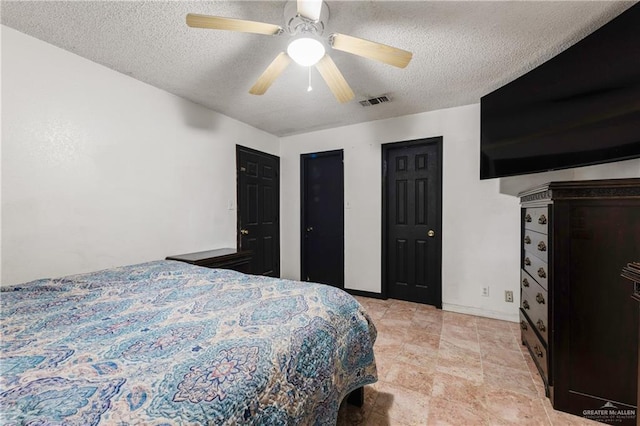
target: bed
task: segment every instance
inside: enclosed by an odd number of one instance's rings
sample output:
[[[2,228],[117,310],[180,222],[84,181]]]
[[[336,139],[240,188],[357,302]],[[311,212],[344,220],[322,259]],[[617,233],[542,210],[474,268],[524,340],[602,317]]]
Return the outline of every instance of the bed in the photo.
[[[158,261],[55,279],[45,279],[1,289],[0,423],[11,425],[66,424],[70,425],[183,424],[335,424],[340,401],[349,393],[377,380],[373,348],[377,330],[358,302],[344,291],[325,285],[247,275],[228,270],[204,268],[174,261]]]

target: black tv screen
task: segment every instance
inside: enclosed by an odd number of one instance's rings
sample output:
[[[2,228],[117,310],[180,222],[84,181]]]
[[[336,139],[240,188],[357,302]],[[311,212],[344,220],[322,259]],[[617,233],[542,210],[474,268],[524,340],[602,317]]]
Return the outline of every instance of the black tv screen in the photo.
[[[640,157],[640,4],[636,4],[596,31],[558,55],[526,74],[481,98],[481,179],[518,175],[616,161]]]

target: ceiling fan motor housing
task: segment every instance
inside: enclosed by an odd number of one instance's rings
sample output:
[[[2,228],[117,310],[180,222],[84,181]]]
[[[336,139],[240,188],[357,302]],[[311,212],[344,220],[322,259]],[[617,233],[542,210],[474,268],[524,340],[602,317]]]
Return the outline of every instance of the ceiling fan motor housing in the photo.
[[[320,37],[324,32],[326,24],[329,18],[329,9],[326,3],[322,2],[320,17],[317,21],[312,20],[298,14],[298,8],[297,1],[294,0],[286,2],[284,10],[284,19],[286,31],[292,35],[307,34],[312,34]]]

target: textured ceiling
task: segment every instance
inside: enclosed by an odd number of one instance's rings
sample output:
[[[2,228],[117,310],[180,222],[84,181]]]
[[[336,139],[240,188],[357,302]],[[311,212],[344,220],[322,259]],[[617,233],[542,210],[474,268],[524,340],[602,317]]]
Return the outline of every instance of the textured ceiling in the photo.
[[[273,23],[283,25],[284,2],[250,1],[98,1],[2,1],[1,23],[142,81],[278,136],[282,136],[479,102],[481,97],[538,65],[582,38],[630,7],[635,2],[559,1],[460,2],[450,1],[328,1],[330,16],[325,34],[339,32],[395,46],[413,52],[413,60],[406,69],[400,69],[335,50],[329,52],[355,93],[357,98],[346,104],[337,103],[317,72],[312,71],[313,91],[307,93],[308,70],[295,64],[288,67],[263,96],[249,95],[248,90],[275,56],[286,48],[288,36],[267,36],[187,27],[184,20],[187,13],[207,14]],[[391,103],[364,108],[357,101],[381,95],[390,95]]]

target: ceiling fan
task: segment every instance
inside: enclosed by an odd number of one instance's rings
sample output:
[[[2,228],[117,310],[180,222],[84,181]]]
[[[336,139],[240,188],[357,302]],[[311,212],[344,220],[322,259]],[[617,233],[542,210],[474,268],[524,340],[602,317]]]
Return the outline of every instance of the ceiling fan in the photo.
[[[321,38],[330,14],[327,5],[322,0],[299,0],[287,2],[284,10],[285,28],[278,25],[260,22],[188,13],[186,20],[188,27],[234,31],[276,36],[288,33],[292,38],[286,51],[277,55],[249,91],[252,95],[262,95],[288,66],[292,60],[303,66],[315,66],[338,101],[344,103],[354,98],[354,93],[332,59],[326,52]],[[412,59],[412,53],[401,49],[355,37],[337,33],[331,33],[328,38],[328,44],[331,48],[381,62],[404,69]]]

